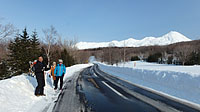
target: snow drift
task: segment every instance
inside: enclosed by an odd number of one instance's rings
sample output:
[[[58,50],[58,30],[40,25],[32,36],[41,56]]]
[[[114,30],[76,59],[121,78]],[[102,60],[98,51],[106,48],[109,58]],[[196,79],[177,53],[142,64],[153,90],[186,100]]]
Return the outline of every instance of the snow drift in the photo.
[[[44,92],[46,95],[47,96],[36,97],[34,94],[35,88],[37,85],[37,83],[36,78],[29,76],[26,75],[28,74],[24,74],[10,78],[11,79],[1,80],[0,83],[0,112],[37,112],[42,111],[58,97],[58,92],[53,91],[53,87],[52,78],[49,78],[47,72],[46,73],[45,78],[46,82],[45,89],[44,87]],[[88,64],[81,64],[79,65],[75,65],[71,67],[67,67],[65,76],[64,77],[64,81],[69,79],[74,73],[80,71],[80,70],[89,66],[91,66]]]
[[[200,70],[200,66],[187,66],[189,67],[178,66],[178,67],[171,65],[172,66],[166,65],[151,64],[144,62],[135,62],[140,64],[138,66],[137,68],[137,64],[135,68],[134,66],[133,68],[134,62],[130,62],[123,65],[127,67],[122,67],[122,64],[120,65],[121,67],[107,65],[98,63],[101,70],[107,73],[118,77],[128,81],[132,83],[147,87],[166,94],[195,103],[200,104],[200,72],[194,71],[194,72],[191,70],[196,69]],[[184,71],[181,71],[182,67],[185,68],[189,68]]]
[[[145,37],[145,38],[141,40],[137,40],[132,38],[126,39],[128,40],[116,41],[116,40],[109,42],[99,42],[101,43],[93,42],[80,42],[75,45],[79,48],[77,49],[88,49],[92,48],[107,47],[111,46],[122,47],[137,47],[144,46],[161,45],[167,45],[179,42],[187,41],[191,41],[192,40],[186,37],[180,33],[178,32],[172,31],[168,33],[161,37]]]

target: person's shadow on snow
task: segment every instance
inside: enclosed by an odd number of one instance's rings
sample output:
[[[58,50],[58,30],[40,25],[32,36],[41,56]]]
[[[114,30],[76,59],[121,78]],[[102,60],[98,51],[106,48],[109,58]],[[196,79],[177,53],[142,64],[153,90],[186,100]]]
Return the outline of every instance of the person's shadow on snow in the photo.
[[[46,74],[45,75],[45,80],[46,84],[50,85],[53,89],[53,81],[51,77],[50,78],[48,73]]]
[[[26,80],[27,78],[28,80],[35,90],[35,88],[36,88],[38,84],[37,83],[36,77],[26,76]],[[53,89],[53,83],[51,82],[53,82],[51,77],[49,77],[49,74],[45,74],[45,85],[48,85],[52,87]]]
[[[38,87],[37,86],[37,81],[35,77],[27,76],[26,75],[26,79],[28,79],[28,80],[33,87],[34,88]]]

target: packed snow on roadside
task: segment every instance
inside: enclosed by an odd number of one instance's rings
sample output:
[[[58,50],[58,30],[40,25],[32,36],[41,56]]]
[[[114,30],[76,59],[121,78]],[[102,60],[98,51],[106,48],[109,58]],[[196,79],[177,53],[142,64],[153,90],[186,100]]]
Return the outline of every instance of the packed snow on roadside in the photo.
[[[57,99],[58,95],[59,92],[54,91],[53,88],[52,78],[48,77],[48,72],[46,72],[45,78],[46,82],[44,90],[45,96],[36,97],[34,94],[35,88],[37,86],[37,82],[35,77],[28,76],[27,74],[24,74],[10,78],[11,79],[1,80],[0,83],[0,112],[39,112],[45,110],[43,109],[47,109],[48,106],[53,103],[53,101]],[[67,67],[66,69],[66,73],[64,79],[64,80],[68,80],[74,73],[79,71],[89,66],[92,66],[89,64],[78,64],[80,65],[75,65],[71,67]]]
[[[132,83],[147,87],[160,92],[168,94],[168,95],[176,97],[190,102],[195,103],[198,105],[200,104],[200,66],[181,66],[160,64],[150,63],[139,61],[134,61],[136,62],[132,62],[122,63],[117,65],[113,65],[113,66],[100,63],[98,63],[100,67],[100,69],[107,73],[118,77],[128,81]]]

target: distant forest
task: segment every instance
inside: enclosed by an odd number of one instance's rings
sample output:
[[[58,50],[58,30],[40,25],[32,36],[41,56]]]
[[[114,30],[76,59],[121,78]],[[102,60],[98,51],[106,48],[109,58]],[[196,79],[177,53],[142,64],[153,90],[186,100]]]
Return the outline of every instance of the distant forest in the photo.
[[[81,55],[81,60],[79,60],[83,62],[86,60],[91,56],[95,56],[96,60],[102,62],[106,62],[109,64],[116,64],[122,62],[130,61],[141,60],[149,62],[154,62],[166,64],[186,65],[195,65],[200,64],[200,40],[193,40],[195,41],[183,42],[177,43],[169,45],[161,46],[153,46],[133,47],[111,47],[97,48],[91,49],[79,50],[79,54]]]

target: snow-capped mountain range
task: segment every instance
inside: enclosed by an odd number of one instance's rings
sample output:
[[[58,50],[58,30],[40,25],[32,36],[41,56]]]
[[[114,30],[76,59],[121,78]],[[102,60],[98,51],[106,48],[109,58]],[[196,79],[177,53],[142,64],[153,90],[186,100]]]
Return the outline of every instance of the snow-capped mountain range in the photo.
[[[160,37],[145,37],[145,38],[141,40],[137,40],[133,38],[130,38],[126,40],[118,41],[115,40],[110,42],[80,42],[76,44],[77,48],[80,49],[87,49],[103,47],[115,46],[118,47],[137,47],[144,46],[161,45],[167,45],[179,42],[190,41],[192,40],[188,38],[180,33],[175,31],[172,31]]]

